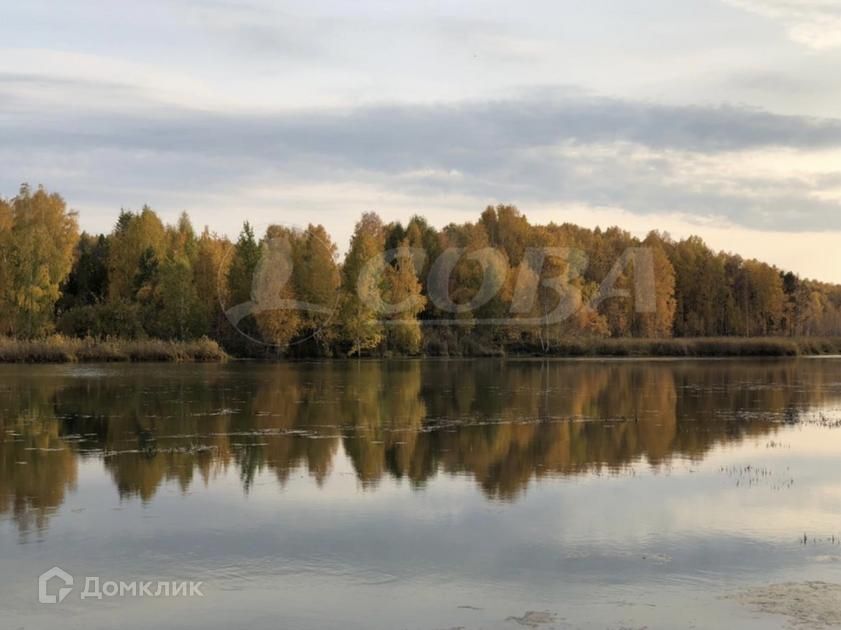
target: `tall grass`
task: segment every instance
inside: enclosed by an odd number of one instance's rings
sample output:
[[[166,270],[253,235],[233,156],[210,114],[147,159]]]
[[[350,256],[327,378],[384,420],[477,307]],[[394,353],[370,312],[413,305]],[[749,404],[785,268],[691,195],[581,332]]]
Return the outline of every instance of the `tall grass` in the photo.
[[[725,337],[721,338],[636,339],[569,338],[553,342],[547,350],[521,345],[510,346],[493,352],[481,349],[463,353],[469,356],[532,355],[566,357],[777,357],[841,354],[841,338],[751,338]],[[228,356],[216,341],[206,338],[193,341],[168,341],[156,339],[137,340],[78,338],[56,335],[42,339],[25,340],[0,336],[0,363],[119,362],[215,362],[227,360]]]
[[[56,335],[47,338],[30,340],[0,337],[0,362],[13,363],[31,363],[143,361],[193,362],[223,361],[228,357],[215,341],[205,338],[193,341],[168,341],[155,339],[133,340],[108,339],[100,340],[89,338],[82,339]]]

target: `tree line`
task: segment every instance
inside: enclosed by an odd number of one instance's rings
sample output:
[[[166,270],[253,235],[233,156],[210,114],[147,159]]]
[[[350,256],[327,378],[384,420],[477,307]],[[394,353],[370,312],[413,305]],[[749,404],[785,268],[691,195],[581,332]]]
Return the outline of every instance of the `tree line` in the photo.
[[[735,254],[713,251],[698,236],[677,240],[653,230],[643,240],[617,227],[589,229],[567,223],[534,225],[512,205],[489,206],[475,222],[435,228],[419,215],[405,223],[385,223],[374,213],[365,213],[356,224],[346,255],[340,262],[336,244],[322,225],[310,225],[299,231],[273,224],[259,236],[247,222],[235,242],[206,228],[198,234],[186,213],[169,226],[149,207],[120,213],[110,234],[80,234],[77,219],[60,195],[23,185],[15,197],[0,201],[0,334],[27,339],[57,333],[80,337],[107,338],[215,339],[234,355],[342,356],[368,354],[478,354],[502,351],[550,352],[553,345],[570,338],[654,338],[730,336],[841,336],[841,286],[807,279],[756,260],[746,260]],[[651,308],[639,309],[635,263],[626,261],[626,252],[644,247],[652,276]],[[434,291],[435,262],[454,254],[440,287]],[[563,319],[546,317],[563,310]],[[555,254],[535,257],[535,251]],[[495,290],[484,295],[489,282]]]

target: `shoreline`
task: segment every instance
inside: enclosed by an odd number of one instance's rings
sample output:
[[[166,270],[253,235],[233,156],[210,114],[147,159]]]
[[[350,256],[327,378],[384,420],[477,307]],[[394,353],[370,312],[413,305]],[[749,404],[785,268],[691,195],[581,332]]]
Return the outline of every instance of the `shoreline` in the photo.
[[[836,355],[841,354],[841,338],[719,337],[639,339],[634,338],[561,341],[546,352],[514,352],[515,356],[533,356],[575,358],[623,358],[724,358],[799,357]]]
[[[434,359],[450,358],[457,359],[489,358],[512,359],[547,358],[573,359],[600,358],[760,358],[815,357],[841,355],[841,338],[821,338],[726,337],[722,338],[620,339],[570,339],[557,342],[544,351],[520,345],[480,353],[443,355],[438,353],[412,355],[386,354],[369,354],[362,359],[390,359],[401,358]],[[139,340],[76,338],[54,336],[30,340],[0,337],[0,364],[30,363],[161,362],[189,363],[252,360],[264,362],[313,360],[339,361],[358,360],[353,357],[298,357],[264,356],[240,357],[229,355],[216,341],[206,338],[189,341],[172,341],[156,339]]]
[[[0,364],[43,364],[117,362],[162,362],[175,363],[224,362],[230,358],[217,342],[206,338],[190,341],[171,341],[155,339],[133,340],[110,339],[102,340],[73,338],[60,336],[54,336],[43,339],[28,340],[0,337]]]

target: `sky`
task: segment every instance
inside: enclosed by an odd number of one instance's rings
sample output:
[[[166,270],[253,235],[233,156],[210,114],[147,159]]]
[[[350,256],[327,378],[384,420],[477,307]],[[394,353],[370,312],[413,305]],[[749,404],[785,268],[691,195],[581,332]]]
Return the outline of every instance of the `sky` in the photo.
[[[591,227],[617,225],[641,236],[656,228],[679,238],[698,233],[713,247],[765,260],[808,277],[841,283],[841,0],[536,0],[520,3],[485,0],[432,1],[152,0],[136,3],[93,0],[0,0],[0,196],[12,197],[24,181],[62,194],[88,232],[110,232],[120,209],[138,209],[147,203],[170,222],[186,209],[196,225],[235,237],[246,218],[258,225],[323,223],[343,250],[361,212],[376,211],[387,221],[423,214],[436,226],[475,220],[487,204],[515,203],[532,223],[572,222]]]

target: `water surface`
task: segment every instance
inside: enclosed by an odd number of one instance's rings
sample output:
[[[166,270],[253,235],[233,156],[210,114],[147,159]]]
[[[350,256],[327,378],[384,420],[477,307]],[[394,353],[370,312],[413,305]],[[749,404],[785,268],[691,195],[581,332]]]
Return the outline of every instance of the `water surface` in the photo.
[[[309,629],[648,628],[783,627],[789,619],[752,610],[730,596],[748,587],[789,582],[841,582],[841,358],[761,361],[422,361],[199,365],[0,366],[0,628],[260,628]],[[80,598],[76,592],[59,605],[38,604],[37,577],[52,566],[103,580],[202,580],[202,598]]]

